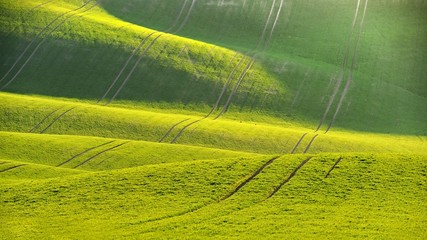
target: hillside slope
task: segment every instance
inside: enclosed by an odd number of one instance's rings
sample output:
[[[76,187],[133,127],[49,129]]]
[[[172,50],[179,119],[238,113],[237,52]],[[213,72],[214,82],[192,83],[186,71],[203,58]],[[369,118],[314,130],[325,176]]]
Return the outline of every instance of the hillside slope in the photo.
[[[295,121],[304,120],[315,130],[318,126],[324,130],[333,125],[356,130],[391,133],[426,135],[427,130],[425,104],[427,96],[425,62],[427,34],[424,26],[427,22],[425,1],[338,1],[334,0],[320,1],[228,1],[177,1],[130,0],[122,1],[54,1],[38,6],[43,1],[16,1],[2,0],[1,5],[1,60],[0,71],[3,78],[0,86],[4,91],[86,99],[96,101],[100,99],[134,104],[165,105],[180,109],[191,109],[206,114],[213,108],[214,114],[242,112],[258,112]],[[20,61],[16,61],[32,40],[36,40]],[[55,20],[55,16],[60,17],[40,35],[41,30]],[[37,47],[29,62],[25,61]]]

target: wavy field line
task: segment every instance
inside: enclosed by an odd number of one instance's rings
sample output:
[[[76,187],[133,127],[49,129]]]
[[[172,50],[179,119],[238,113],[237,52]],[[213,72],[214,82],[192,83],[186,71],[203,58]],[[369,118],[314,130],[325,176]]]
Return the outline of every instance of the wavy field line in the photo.
[[[280,185],[273,190],[273,192],[266,198],[268,199],[275,195],[281,188],[293,178],[302,167],[310,161],[313,157],[308,157],[308,158],[301,162],[295,170],[290,174],[288,178],[283,181]]]
[[[73,167],[73,169],[75,169],[83,165],[92,160],[98,156],[106,152],[113,150],[122,146],[129,143],[131,141],[128,141],[117,145],[104,150],[92,156],[80,163]]]
[[[47,41],[47,36],[42,39],[42,40],[35,48],[30,55],[19,69],[15,75],[4,85],[0,88],[0,91],[3,90],[15,80],[26,66],[28,64],[35,54],[39,49],[43,43]],[[80,13],[74,13],[69,16],[68,16],[63,20],[54,28],[50,31],[49,32],[48,34],[50,34],[57,30],[60,27],[69,19],[78,14],[82,14],[90,10],[99,4],[96,3],[90,7],[82,12]]]
[[[75,155],[63,162],[57,165],[56,167],[60,167],[71,161],[76,158],[90,151],[101,147],[109,144],[115,142],[115,140],[111,141],[92,147],[87,149]]]
[[[90,0],[86,2],[81,6],[77,8],[66,12],[58,16],[48,24],[40,30],[40,32],[33,38],[32,39],[30,43],[29,43],[21,54],[12,66],[0,80],[0,83],[5,79],[16,66],[21,59],[22,59],[25,54],[29,49],[34,42],[51,26],[59,19],[64,16],[68,14],[79,10],[83,8],[93,0]]]

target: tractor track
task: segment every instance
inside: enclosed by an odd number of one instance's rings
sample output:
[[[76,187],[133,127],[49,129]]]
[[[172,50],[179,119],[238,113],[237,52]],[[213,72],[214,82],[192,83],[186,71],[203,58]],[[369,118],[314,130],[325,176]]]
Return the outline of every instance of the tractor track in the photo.
[[[63,105],[62,107],[60,107],[54,110],[47,115],[35,126],[31,129],[30,128],[29,133],[32,133],[33,132],[41,126],[41,124],[42,124],[51,116],[58,111],[64,107]]]
[[[160,143],[164,141],[169,135],[173,130],[176,127],[180,124],[185,122],[189,120],[191,118],[186,118],[188,119],[185,119],[177,123],[170,128],[166,133],[158,142]]]
[[[2,173],[16,168],[22,167],[27,165],[29,164],[19,164],[21,165],[17,165],[1,170],[0,173]]]
[[[62,17],[70,13],[76,12],[83,8],[87,5],[94,0],[90,0],[86,2],[83,5],[78,8],[68,11],[58,16],[47,25],[41,29],[39,33],[33,38],[31,40],[24,50],[12,66],[0,80],[1,83],[11,72],[16,66],[30,48],[35,42],[37,39],[41,37],[41,35],[45,33],[48,29],[51,26],[58,20]]]
[[[221,201],[223,201],[229,198],[239,191],[240,189],[246,185],[262,172],[266,167],[270,165],[276,160],[282,156],[276,156],[265,163],[253,173],[244,181],[240,184],[232,191],[222,198]]]
[[[349,75],[346,85],[342,94],[335,112],[331,121],[330,122],[326,131],[326,133],[329,131],[333,124],[337,116],[348,93],[348,91],[353,81],[353,75],[356,63],[357,54],[360,40],[362,33],[364,22],[366,16],[367,8],[369,1],[370,0],[366,0],[362,16],[362,19],[360,23],[359,30],[354,48],[352,60],[352,62]]]
[[[304,133],[297,142],[294,147],[291,151],[290,154],[294,154],[300,144],[305,137],[308,133]]]
[[[338,164],[342,161],[343,157],[339,157],[332,167],[331,168],[327,173],[325,176],[325,178],[328,178],[331,172],[336,168]]]
[[[191,126],[209,117],[217,108],[221,100],[224,95],[226,90],[230,84],[231,80],[235,74],[236,71],[243,61],[249,56],[245,53],[242,58],[239,62],[233,69],[228,78],[215,104],[209,113],[204,117],[200,119],[190,123],[183,127],[179,133],[174,138],[171,143],[175,143],[186,129]],[[238,89],[245,77],[247,72],[253,65],[255,61],[256,55],[258,54],[254,53],[251,58],[251,59],[237,80],[233,89],[226,103],[220,112],[214,120],[215,120],[222,116],[229,107],[235,93]],[[268,17],[266,21],[262,32],[257,44],[255,51],[256,52],[261,45],[265,37],[266,32],[275,7],[276,0],[273,0]],[[283,5],[283,1],[281,1],[274,23],[269,36],[268,43],[271,37],[272,36]],[[197,1],[193,0],[192,4],[185,20],[184,19],[184,24],[187,21],[194,4]],[[264,42],[263,51],[267,46],[267,42]],[[181,27],[177,30],[177,31],[181,30]]]
[[[358,0],[354,16],[350,33],[346,43],[345,44],[345,52],[342,64],[340,73],[337,81],[335,85],[334,90],[331,97],[330,97],[326,108],[315,132],[319,131],[323,124],[326,119],[326,118],[329,113],[333,103],[334,102],[337,95],[342,84],[350,53],[350,50],[351,40],[354,34],[355,30],[356,23],[359,15],[359,12],[361,0]]]
[[[248,63],[245,67],[243,71],[240,75],[231,92],[229,96],[220,113],[216,116],[214,120],[215,120],[222,116],[228,109],[235,94],[240,86],[246,75],[253,65],[255,61],[256,54],[255,54]]]
[[[83,165],[100,155],[106,152],[113,150],[122,146],[129,143],[131,141],[127,141],[127,142],[122,143],[114,146],[107,149],[103,150],[100,152],[90,157],[84,161],[80,163],[73,167],[73,169],[75,169]]]
[[[217,100],[211,110],[208,114],[207,116],[209,116],[218,108],[219,104],[227,89],[230,83],[232,78],[239,67],[246,58],[247,57],[246,54],[244,54],[238,63],[233,69],[231,73],[229,75],[222,89],[220,94],[217,99]],[[236,53],[236,54],[231,61],[232,62],[237,55],[239,53]]]
[[[38,5],[37,5],[34,7],[29,10],[32,11],[33,11],[39,8],[52,2],[57,1],[55,0],[51,0],[47,1]]]
[[[207,118],[207,116],[206,116],[202,118],[192,122],[188,124],[182,128],[171,142],[171,144],[177,143],[176,142],[187,128]]]
[[[41,46],[44,43],[48,40],[47,35],[51,34],[64,24],[67,20],[73,17],[78,14],[82,14],[90,10],[98,5],[95,1],[95,4],[91,6],[87,9],[81,12],[73,11],[75,12],[68,16],[64,19],[55,27],[47,33],[45,37],[42,40],[35,48],[31,53],[30,55],[21,66],[13,77],[4,85],[0,88],[0,92],[1,91],[3,90],[15,80],[30,61]],[[13,69],[16,64],[14,64],[10,70],[0,81],[1,82]],[[17,63],[23,57],[21,57],[15,62]],[[85,5],[79,8],[80,9],[81,9],[88,4],[85,4]],[[29,46],[31,46],[33,42],[31,42]],[[94,1],[93,0],[86,2],[88,3],[92,1]],[[24,53],[20,56],[22,56],[26,53]]]
[[[305,147],[304,153],[307,153],[311,146],[315,140],[319,135],[320,134],[317,134],[313,136],[313,137],[310,141],[306,148]]]
[[[87,149],[82,152],[79,153],[75,155],[63,162],[57,165],[56,167],[60,167],[71,161],[76,158],[90,151],[101,147],[109,144],[115,142],[115,140],[111,141],[92,147]]]
[[[293,178],[302,167],[310,161],[313,157],[308,157],[308,158],[301,162],[297,168],[291,173],[287,179],[282,182],[279,186],[274,189],[274,191],[266,198],[268,199],[275,195],[281,188]]]
[[[145,55],[151,48],[161,36],[163,36],[162,32],[161,34],[160,34],[152,40],[152,41],[144,50],[141,55],[138,59],[129,73],[118,89],[109,101],[104,105],[108,105],[113,101],[114,101],[117,96],[118,95],[129,80],[140,63]]]
[[[66,114],[75,109],[77,107],[73,107],[69,109],[64,112],[54,119],[47,127],[43,129],[40,133],[41,134],[45,133],[50,127]]]
[[[156,42],[159,38],[165,34],[174,34],[181,30],[186,24],[192,12],[194,6],[197,0],[193,0],[193,1],[188,11],[184,20],[181,24],[179,28],[172,32],[170,32],[176,25],[182,15],[186,5],[186,4],[189,1],[185,0],[182,6],[181,10],[178,15],[171,27],[164,32],[156,31],[152,33],[144,39],[138,47],[133,52],[118,75],[102,98],[98,102],[98,103],[105,98],[108,93],[123,73],[123,72],[131,60],[149,37],[156,33],[160,34],[153,39],[151,43],[144,50],[130,71],[127,76],[113,96],[108,101],[104,106],[108,105],[113,101],[114,101],[117,96],[129,80],[138,66],[144,56],[151,48]]]
[[[141,48],[145,43],[148,39],[152,35],[157,32],[152,32],[140,42],[140,43],[133,51],[130,56],[125,63],[114,80],[112,82],[107,90],[104,94],[97,102],[98,103],[105,99],[106,97],[113,87],[117,82],[122,75],[124,71],[127,67],[132,59],[135,55]]]
[[[345,45],[345,52],[340,72],[332,94],[329,100],[325,110],[321,119],[314,133],[318,132],[323,125],[327,117],[328,116],[343,83],[347,66],[349,61],[351,46],[352,39],[355,34],[355,30],[357,21],[361,7],[361,0],[358,0],[349,36]],[[362,16],[357,34],[352,57],[352,61],[348,78],[345,82],[346,82],[334,114],[331,119],[324,134],[327,134],[331,128],[339,112],[347,94],[351,86],[357,53],[358,47],[365,18],[368,4],[368,0],[365,1],[365,2]],[[318,137],[317,133],[312,139],[305,149],[304,153],[307,153],[314,141]],[[331,83],[330,81],[328,88]],[[324,95],[323,99],[326,97]]]

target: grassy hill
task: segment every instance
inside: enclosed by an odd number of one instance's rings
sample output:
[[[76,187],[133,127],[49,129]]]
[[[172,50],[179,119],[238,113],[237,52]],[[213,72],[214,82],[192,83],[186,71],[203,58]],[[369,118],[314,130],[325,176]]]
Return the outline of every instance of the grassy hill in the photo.
[[[281,1],[246,1],[226,1],[217,5],[210,1],[196,1],[191,9],[190,1],[172,1],[167,4],[157,1],[106,1],[90,2],[86,5],[81,1],[55,1],[32,10],[39,1],[12,1],[2,0],[1,7],[3,27],[1,36],[2,62],[0,71],[5,75],[34,38],[35,41],[10,73],[1,83],[6,91],[85,99],[95,101],[105,96],[105,101],[120,100],[134,104],[162,104],[206,113],[215,105],[225,85],[225,92],[217,107],[223,108],[232,92],[228,112],[258,112],[282,118],[310,121],[315,127],[330,105],[324,128],[332,121],[338,126],[356,130],[426,135],[424,103],[427,95],[424,78],[426,63],[424,59],[426,34],[422,24],[426,22],[423,1],[383,3],[371,0],[362,23],[364,2],[359,4],[358,17],[352,32],[352,19],[357,5],[355,1],[324,1],[314,4],[310,1],[287,1],[280,6]],[[39,36],[36,34],[58,16],[57,21]],[[42,43],[26,65],[24,62],[40,42]],[[15,75],[23,64],[25,66],[12,82],[4,87]],[[250,67],[251,58],[256,51],[254,66]],[[351,84],[346,88],[347,78],[352,78]],[[341,73],[344,79],[339,85]],[[117,78],[116,84],[108,90]]]
[[[77,175],[46,180],[35,180],[1,186],[3,211],[9,213],[2,216],[1,231],[5,237],[17,238],[33,237],[40,238],[44,236],[78,238],[123,238],[137,236],[147,238],[224,238],[280,238],[284,237],[328,239],[332,237],[357,239],[376,238],[411,239],[424,238],[427,234],[422,226],[426,224],[425,212],[419,210],[425,208],[425,194],[426,171],[425,157],[418,155],[343,154],[315,156],[304,166],[270,198],[267,197],[285,181],[288,177],[307,156],[297,155],[278,159],[229,198],[224,199],[237,189],[267,158],[217,161],[213,160],[166,164],[95,173],[84,173]],[[341,158],[341,163],[325,178],[336,161]]]
[[[427,235],[426,187],[427,179],[427,80],[427,28],[427,2],[423,0],[402,1],[360,0],[167,0],[0,0],[0,205],[0,239],[131,239],[135,238],[218,239],[425,239]]]

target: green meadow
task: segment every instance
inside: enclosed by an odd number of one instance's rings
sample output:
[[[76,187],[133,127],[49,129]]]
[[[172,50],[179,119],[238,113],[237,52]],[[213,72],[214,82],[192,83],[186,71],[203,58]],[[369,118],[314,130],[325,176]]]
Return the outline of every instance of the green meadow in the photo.
[[[427,239],[427,57],[427,1],[423,0],[162,0],[0,0],[0,239],[405,239]]]

